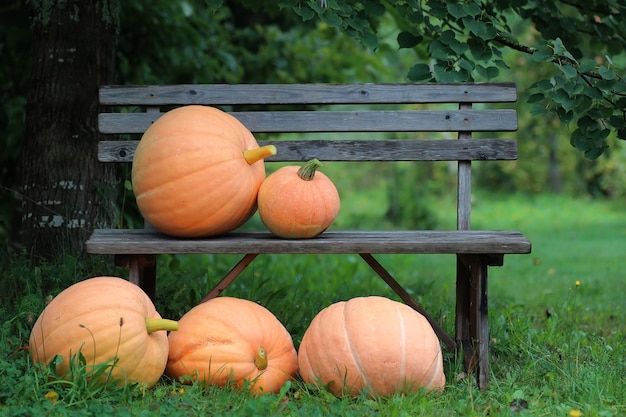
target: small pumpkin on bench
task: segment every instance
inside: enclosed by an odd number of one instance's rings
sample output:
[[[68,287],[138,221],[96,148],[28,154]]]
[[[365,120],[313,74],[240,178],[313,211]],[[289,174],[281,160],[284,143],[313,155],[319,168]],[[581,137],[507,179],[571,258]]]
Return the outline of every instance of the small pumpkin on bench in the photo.
[[[334,183],[324,174],[316,169],[322,165],[318,159],[313,159],[302,166],[285,166],[270,174],[262,183],[258,193],[258,211],[263,224],[275,235],[283,238],[294,239],[311,238],[319,235],[327,229],[334,221],[340,211],[340,198]]]

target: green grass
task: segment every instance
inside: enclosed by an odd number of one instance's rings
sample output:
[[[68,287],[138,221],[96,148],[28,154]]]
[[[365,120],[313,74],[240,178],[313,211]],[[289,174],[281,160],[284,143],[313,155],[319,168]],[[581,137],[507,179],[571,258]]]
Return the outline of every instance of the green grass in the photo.
[[[94,387],[77,380],[75,384],[60,386],[31,364],[25,349],[33,321],[44,306],[46,298],[78,279],[108,273],[123,274],[95,258],[85,262],[68,257],[58,263],[32,268],[19,256],[5,261],[0,283],[4,290],[0,306],[3,322],[0,332],[0,416],[45,415],[53,416],[108,415],[166,415],[171,417],[197,415],[265,416],[269,415],[416,416],[420,415],[479,416],[569,416],[571,410],[581,411],[583,416],[626,416],[626,313],[626,280],[621,270],[626,234],[626,219],[621,208],[611,203],[556,196],[523,197],[518,195],[506,198],[478,195],[474,202],[473,227],[519,229],[533,241],[533,254],[506,256],[504,266],[490,269],[489,291],[491,351],[491,375],[489,389],[479,392],[452,352],[445,352],[446,390],[440,394],[425,393],[379,398],[336,398],[322,390],[294,381],[281,394],[256,397],[231,389],[197,385],[183,386],[165,377],[150,391],[136,387]],[[225,293],[258,301],[269,309],[284,323],[298,344],[309,322],[320,309],[337,300],[372,294],[396,297],[357,256],[272,255],[259,257]],[[200,300],[232,265],[237,256],[161,257],[157,306],[163,315],[175,319]],[[454,260],[446,256],[384,256],[379,259],[446,328],[451,331],[454,318]],[[454,224],[454,219],[444,210],[437,210],[442,225]],[[44,396],[53,390],[60,396],[55,404]],[[519,411],[512,411],[514,404],[524,404]]]

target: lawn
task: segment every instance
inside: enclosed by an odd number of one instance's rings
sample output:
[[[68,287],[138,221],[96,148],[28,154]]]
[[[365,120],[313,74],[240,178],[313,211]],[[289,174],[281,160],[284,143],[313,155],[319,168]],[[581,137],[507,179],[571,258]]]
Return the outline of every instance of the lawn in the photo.
[[[488,390],[479,392],[453,353],[445,351],[446,391],[438,394],[422,392],[385,398],[336,398],[321,389],[293,380],[280,394],[255,397],[237,390],[196,385],[184,386],[165,377],[150,391],[135,387],[100,387],[80,378],[62,386],[46,379],[31,363],[23,347],[27,345],[30,326],[43,307],[45,299],[73,281],[97,274],[120,273],[97,261],[87,263],[68,257],[58,263],[32,268],[19,256],[4,262],[1,283],[5,291],[0,309],[4,321],[0,330],[0,416],[45,415],[166,415],[172,417],[194,415],[269,415],[416,416],[420,415],[481,416],[485,415],[556,416],[626,416],[626,313],[626,279],[620,268],[626,239],[626,217],[620,207],[610,202],[578,200],[562,196],[506,197],[477,195],[474,202],[473,227],[520,229],[533,241],[533,254],[506,256],[504,266],[490,269],[489,289],[491,352],[491,380]],[[297,346],[308,323],[319,310],[334,301],[370,294],[396,297],[357,256],[260,256],[227,291],[229,295],[256,300],[269,309],[287,326]],[[176,319],[202,297],[237,258],[235,256],[161,257],[157,307],[165,317]],[[448,330],[453,327],[454,309],[453,259],[443,256],[392,256],[378,258]],[[443,225],[454,220],[442,217]]]

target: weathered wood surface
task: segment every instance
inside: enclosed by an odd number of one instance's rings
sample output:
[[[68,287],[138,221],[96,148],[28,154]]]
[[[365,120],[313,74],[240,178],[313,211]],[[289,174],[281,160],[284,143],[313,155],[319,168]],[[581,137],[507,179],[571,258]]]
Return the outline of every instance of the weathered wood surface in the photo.
[[[509,139],[471,139],[469,140],[314,140],[291,141],[293,140],[258,141],[260,146],[271,144],[276,145],[278,149],[277,155],[267,158],[266,161],[305,161],[315,158],[324,161],[440,161],[471,160],[517,160],[517,141]],[[101,162],[132,162],[138,141],[100,141],[98,147],[98,157]]]
[[[251,104],[342,104],[433,103],[478,103],[515,102],[517,98],[515,83],[472,83],[438,84],[421,83],[415,84],[303,84],[278,85],[268,84],[208,85],[133,86],[108,86],[100,89],[100,104],[105,105],[147,105],[151,106],[193,104],[216,105]]]
[[[318,237],[310,239],[280,239],[265,231],[234,231],[224,235],[202,239],[185,239],[169,237],[158,232],[144,229],[121,230],[117,229],[97,229],[86,243],[86,253],[107,254],[228,254],[266,253],[271,254],[354,254],[358,253],[387,254],[519,254],[531,253],[531,244],[525,236],[516,231],[480,231],[476,230],[460,231],[455,230],[425,231],[327,231]]]
[[[325,132],[447,132],[464,131],[485,132],[518,130],[516,110],[508,109],[491,109],[489,110],[414,110],[380,111],[370,110],[356,111],[275,111],[241,112],[230,113],[243,123],[253,133]],[[142,133],[163,114],[158,112],[140,113],[100,113],[99,118],[99,129],[102,134],[119,134]]]

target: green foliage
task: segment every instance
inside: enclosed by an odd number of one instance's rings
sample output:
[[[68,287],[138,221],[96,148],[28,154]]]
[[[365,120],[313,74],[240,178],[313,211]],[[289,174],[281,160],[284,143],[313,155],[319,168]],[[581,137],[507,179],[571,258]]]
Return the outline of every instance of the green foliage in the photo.
[[[458,2],[436,0],[416,1],[368,1],[354,5],[346,0],[328,1],[325,8],[312,1],[305,3],[311,10],[303,11],[304,6],[298,0],[284,0],[281,4],[290,6],[308,20],[314,10],[322,21],[355,38],[371,49],[377,46],[377,30],[384,22],[385,13],[392,16],[398,29],[397,40],[398,47],[415,49],[419,58],[406,74],[411,81],[455,82],[493,80],[500,78],[503,70],[509,70],[510,65],[505,58],[505,52],[511,50],[527,56],[532,62],[551,66],[554,70],[544,78],[538,80],[528,87],[533,93],[527,100],[535,105],[534,115],[552,112],[565,124],[574,124],[570,144],[590,159],[596,159],[609,148],[609,135],[626,140],[626,82],[623,77],[625,55],[623,48],[626,37],[623,21],[626,5],[618,0],[593,0],[584,4],[574,4],[569,2],[474,0]],[[363,23],[357,28],[352,22],[356,20]]]

